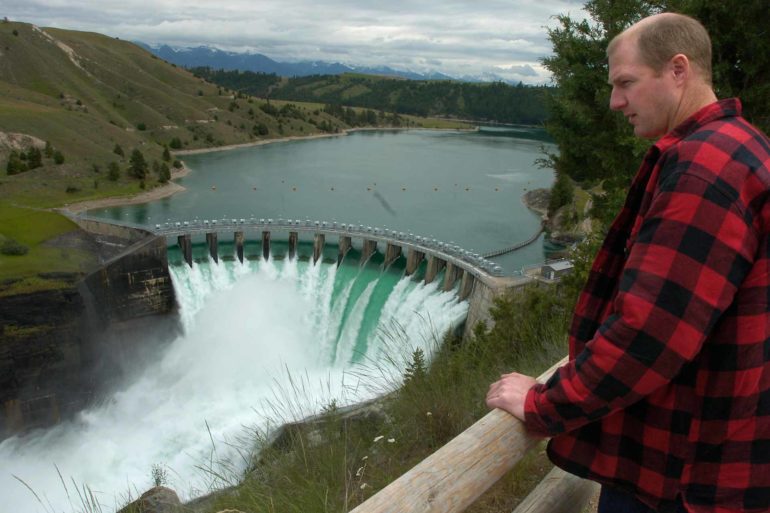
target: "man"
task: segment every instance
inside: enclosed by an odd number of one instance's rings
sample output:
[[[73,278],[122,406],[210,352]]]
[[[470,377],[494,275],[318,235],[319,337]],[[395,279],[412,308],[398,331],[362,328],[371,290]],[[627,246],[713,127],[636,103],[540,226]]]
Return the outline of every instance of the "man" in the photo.
[[[552,461],[567,471],[603,483],[599,512],[648,511],[734,512],[770,512],[770,141],[741,117],[738,99],[717,101],[711,86],[711,44],[704,27],[689,17],[668,13],[645,18],[615,38],[609,45],[610,108],[624,113],[638,137],[659,138],[648,152],[630,188],[624,207],[611,227],[578,302],[570,332],[570,360],[543,386],[523,374],[509,373],[490,386],[486,404],[506,410],[524,421],[531,433],[553,437],[547,450]]]

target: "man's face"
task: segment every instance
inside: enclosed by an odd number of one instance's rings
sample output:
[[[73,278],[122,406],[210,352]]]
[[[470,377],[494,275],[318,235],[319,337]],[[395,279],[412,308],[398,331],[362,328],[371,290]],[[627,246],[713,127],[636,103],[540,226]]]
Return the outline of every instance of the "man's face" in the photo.
[[[659,73],[644,63],[638,54],[636,41],[630,37],[619,42],[609,57],[609,82],[612,87],[610,102],[610,109],[622,112],[633,126],[635,135],[644,138],[658,138],[671,130],[679,99],[673,78],[666,68]]]

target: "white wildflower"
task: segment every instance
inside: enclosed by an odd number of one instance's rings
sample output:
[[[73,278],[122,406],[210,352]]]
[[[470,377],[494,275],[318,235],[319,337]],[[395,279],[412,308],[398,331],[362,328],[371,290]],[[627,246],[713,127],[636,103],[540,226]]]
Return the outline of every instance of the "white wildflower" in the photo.
[[[363,490],[369,485],[367,483],[363,483],[360,485],[360,489]]]
[[[393,443],[395,442],[395,438],[390,438],[386,441],[389,443]]]
[[[373,441],[376,443],[377,442],[384,438],[384,436],[382,435],[378,435],[380,436],[376,436]]]
[[[360,477],[362,475],[364,468],[365,467],[360,467],[357,471],[355,475],[357,476],[355,477]]]

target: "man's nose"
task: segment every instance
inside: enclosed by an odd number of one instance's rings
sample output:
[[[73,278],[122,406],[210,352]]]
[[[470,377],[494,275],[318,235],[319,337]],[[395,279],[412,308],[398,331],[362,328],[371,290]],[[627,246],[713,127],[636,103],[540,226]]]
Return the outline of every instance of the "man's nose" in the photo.
[[[624,95],[617,91],[618,90],[613,86],[610,98],[610,106],[609,104],[611,110],[620,110],[626,105],[626,101]]]

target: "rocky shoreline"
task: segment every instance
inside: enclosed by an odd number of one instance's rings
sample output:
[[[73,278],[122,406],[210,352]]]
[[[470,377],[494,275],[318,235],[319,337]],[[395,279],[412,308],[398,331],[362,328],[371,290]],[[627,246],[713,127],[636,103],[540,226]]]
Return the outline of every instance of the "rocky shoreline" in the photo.
[[[534,189],[526,192],[522,197],[521,201],[527,208],[541,216],[546,232],[546,239],[550,242],[562,246],[570,246],[577,242],[584,239],[590,232],[591,228],[590,218],[587,217],[579,226],[566,229],[565,226],[569,226],[567,219],[568,216],[566,207],[559,209],[553,217],[549,217],[548,210],[551,190],[547,189]],[[586,207],[585,216],[590,208],[590,202]]]

